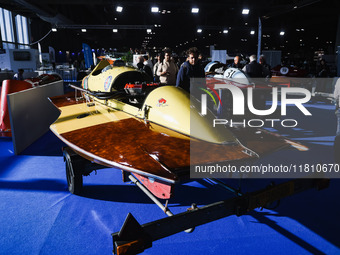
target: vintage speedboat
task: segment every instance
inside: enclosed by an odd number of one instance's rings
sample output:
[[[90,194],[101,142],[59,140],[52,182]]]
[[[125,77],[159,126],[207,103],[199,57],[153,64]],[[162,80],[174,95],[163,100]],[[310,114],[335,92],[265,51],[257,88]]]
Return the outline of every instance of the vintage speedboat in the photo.
[[[82,82],[82,88],[73,87],[78,92],[50,99],[61,112],[57,121],[51,126],[51,130],[73,151],[72,155],[76,155],[98,165],[117,168],[123,171],[135,174],[152,193],[160,198],[166,199],[171,197],[173,184],[190,177],[190,166],[203,165],[220,162],[238,163],[248,161],[252,161],[265,154],[282,148],[297,144],[280,136],[258,128],[229,128],[224,125],[212,126],[214,115],[210,110],[205,117],[200,112],[201,107],[199,101],[191,98],[190,94],[178,87],[154,84],[146,74],[132,67],[113,67],[104,59],[96,67]],[[80,171],[72,161],[68,148],[66,154],[69,190],[73,193],[80,193],[82,185],[82,175],[86,175],[94,169]]]
[[[235,194],[235,198],[218,202],[198,208],[195,204],[186,212],[174,215],[167,206],[167,201],[164,206],[157,198],[169,200],[173,195],[174,185],[190,178],[190,169],[198,165],[205,166],[218,163],[237,164],[245,164],[273,151],[288,147],[294,147],[300,150],[307,150],[307,147],[260,128],[236,127],[231,128],[224,125],[212,126],[215,116],[209,109],[205,114],[200,113],[201,102],[185,91],[174,86],[163,86],[153,83],[146,74],[132,67],[113,67],[106,60],[102,60],[90,74],[83,79],[81,87],[69,85],[76,90],[62,96],[54,97],[50,99],[60,111],[60,117],[49,127],[68,147],[64,148],[64,158],[66,162],[66,172],[69,192],[80,195],[82,188],[82,176],[104,167],[109,167],[115,170],[122,170],[123,181],[130,181],[136,185],[164,211],[169,217],[142,225],[129,213],[120,231],[112,234],[114,254],[136,254],[152,246],[152,242],[181,231],[191,232],[195,227],[233,214],[241,215],[258,207],[263,207],[286,196],[314,187],[319,189],[328,186],[328,181],[312,180],[294,180],[248,194],[242,194],[239,189],[234,189],[216,178],[210,179]],[[209,94],[216,93],[213,81],[210,78],[205,89]],[[233,82],[231,86],[238,86],[237,82]]]

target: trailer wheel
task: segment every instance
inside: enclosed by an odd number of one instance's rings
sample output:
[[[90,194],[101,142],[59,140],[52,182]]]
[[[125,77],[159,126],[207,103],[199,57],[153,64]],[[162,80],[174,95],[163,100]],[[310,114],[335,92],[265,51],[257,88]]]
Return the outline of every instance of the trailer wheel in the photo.
[[[72,156],[69,150],[68,149],[64,149],[64,159],[66,163],[66,175],[67,179],[68,189],[70,193],[78,195],[81,194],[82,189],[83,185],[83,179],[81,171],[73,161],[72,163]]]

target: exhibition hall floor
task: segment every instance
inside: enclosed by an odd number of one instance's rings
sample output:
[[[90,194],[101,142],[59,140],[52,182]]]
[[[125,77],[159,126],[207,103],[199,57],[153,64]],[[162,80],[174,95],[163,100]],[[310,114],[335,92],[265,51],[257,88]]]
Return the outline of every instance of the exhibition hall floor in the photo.
[[[73,195],[68,192],[63,158],[61,148],[63,144],[49,131],[20,155],[14,155],[12,140],[7,138],[0,138],[0,254],[75,254],[112,254],[113,247],[111,233],[119,231],[129,211],[141,225],[167,216],[133,184],[124,184],[121,179],[121,172],[116,169],[102,169],[84,178],[84,191],[81,196]],[[197,227],[193,233],[180,233],[154,242],[152,248],[145,250],[144,254],[270,254],[340,254],[340,198],[340,179],[332,179],[328,188],[320,191],[310,190],[281,200],[280,205],[274,209],[258,209],[240,217],[232,216]],[[266,163],[279,164],[287,162],[316,164],[321,163],[333,163],[333,145],[336,123],[333,105],[320,102],[305,105],[313,116],[303,116],[295,107],[289,107],[287,118],[296,118],[299,122],[296,128],[276,127],[272,130],[308,146],[311,150],[303,152],[294,150],[285,150],[271,154],[261,160]],[[200,206],[222,200],[233,198],[232,194],[211,183],[201,180],[194,180],[175,187],[175,197],[169,201],[169,207],[175,213],[186,211],[194,201]],[[241,182],[243,192],[264,188],[273,180],[264,180],[246,179]],[[238,185],[239,180],[225,180],[227,184]]]

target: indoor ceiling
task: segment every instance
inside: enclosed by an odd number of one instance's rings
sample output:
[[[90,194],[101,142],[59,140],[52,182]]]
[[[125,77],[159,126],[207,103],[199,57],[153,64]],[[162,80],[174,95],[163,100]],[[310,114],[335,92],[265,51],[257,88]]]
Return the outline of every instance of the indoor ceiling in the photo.
[[[58,50],[72,50],[81,49],[81,42],[87,42],[92,48],[155,48],[170,47],[176,51],[180,51],[194,45],[204,49],[214,44],[218,48],[226,49],[230,52],[241,51],[256,52],[259,18],[262,22],[262,49],[279,49],[285,51],[298,51],[302,48],[316,50],[320,48],[334,48],[335,42],[340,4],[338,0],[273,0],[245,1],[229,0],[219,1],[197,0],[149,1],[75,0],[0,0],[0,6],[15,13],[31,18],[32,41],[41,39],[53,27],[57,27],[57,32],[50,33],[42,43],[48,46],[53,46]],[[243,8],[249,8],[249,14],[244,16],[241,12]],[[150,12],[153,6],[159,7],[159,11],[155,13]],[[192,6],[200,9],[198,13],[191,13]],[[123,6],[122,12],[115,11],[117,6]],[[202,33],[197,33],[197,29],[202,29]],[[280,31],[285,31],[284,35],[280,36]],[[86,33],[80,31],[86,27]],[[151,29],[151,33],[147,33],[147,29]],[[222,32],[228,29],[228,33]],[[251,30],[255,31],[252,36]],[[117,28],[117,32],[112,31]]]

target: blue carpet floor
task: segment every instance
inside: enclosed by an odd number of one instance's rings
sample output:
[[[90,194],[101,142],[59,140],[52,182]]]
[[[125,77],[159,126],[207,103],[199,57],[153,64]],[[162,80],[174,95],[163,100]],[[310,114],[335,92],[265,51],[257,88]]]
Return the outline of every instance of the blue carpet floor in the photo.
[[[0,139],[0,254],[75,254],[102,254],[112,254],[113,247],[111,233],[119,231],[127,214],[131,212],[138,222],[142,224],[166,217],[162,211],[155,205],[133,184],[124,184],[121,180],[121,173],[115,169],[103,169],[84,178],[84,192],[81,197],[68,193],[63,159],[61,149],[63,145],[52,133],[48,132],[20,155],[14,156],[12,141],[6,138]],[[269,254],[340,254],[340,198],[340,179],[332,179],[329,188],[320,191],[310,190],[282,200],[279,207],[272,209],[256,210],[240,217],[232,216],[200,226],[192,234],[180,233],[154,242],[152,248],[145,250],[144,254]],[[276,128],[272,130],[309,146],[310,150],[306,152],[291,150],[274,153],[260,160],[274,164],[287,162],[304,163],[333,163],[333,144],[336,124],[333,106],[325,103],[316,103],[307,105],[313,116],[302,116],[293,109],[289,109],[289,114],[300,121],[297,128]],[[219,187],[203,180],[197,180],[176,186],[175,197],[169,201],[169,207],[175,213],[183,212],[194,202],[200,206],[217,201],[231,198],[232,195]],[[271,180],[259,180],[250,179],[241,181],[243,192],[259,189],[268,185]],[[225,181],[234,186],[238,184],[238,179]]]

